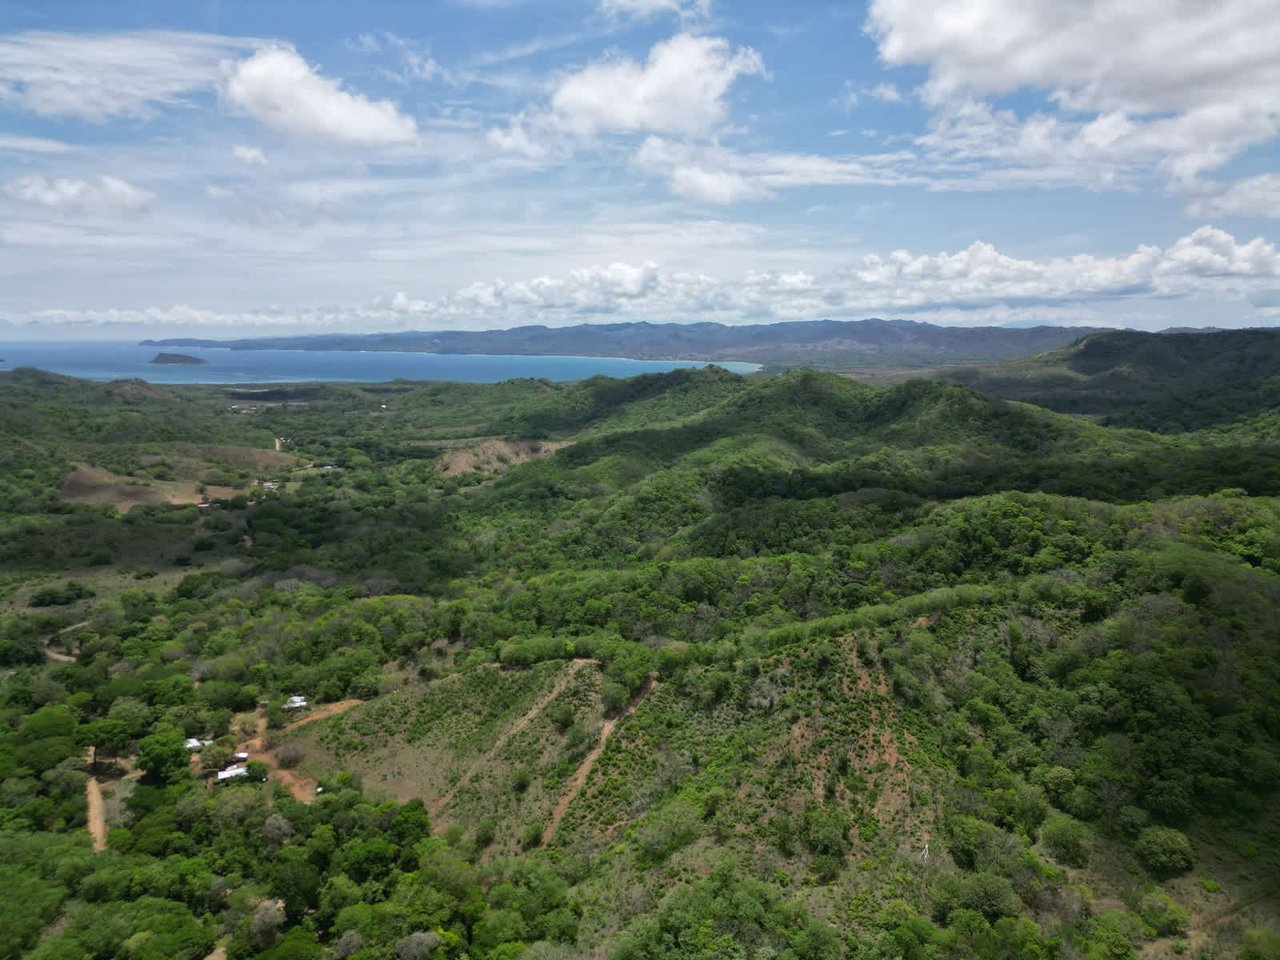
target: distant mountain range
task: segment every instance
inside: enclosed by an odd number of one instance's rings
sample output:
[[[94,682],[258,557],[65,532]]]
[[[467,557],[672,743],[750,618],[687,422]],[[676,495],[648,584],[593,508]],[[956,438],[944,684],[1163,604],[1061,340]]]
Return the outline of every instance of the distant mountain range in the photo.
[[[442,354],[608,356],[651,359],[741,360],[776,368],[804,366],[836,371],[974,364],[1022,357],[1065,346],[1097,328],[1040,326],[1029,328],[987,327],[947,327],[906,320],[867,319],[858,321],[815,320],[739,326],[715,323],[665,324],[638,322],[581,325],[558,328],[530,326],[490,331],[438,331],[367,334],[331,334],[227,340],[171,339],[142,341],[146,345],[165,347],[215,347],[235,349],[344,350],[419,352]]]

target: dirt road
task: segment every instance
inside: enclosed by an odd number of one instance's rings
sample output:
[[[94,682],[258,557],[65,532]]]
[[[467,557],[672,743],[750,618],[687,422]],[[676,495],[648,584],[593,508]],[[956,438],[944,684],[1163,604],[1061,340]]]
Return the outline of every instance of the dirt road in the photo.
[[[87,827],[92,839],[94,852],[98,853],[106,850],[107,838],[107,826],[105,820],[105,811],[103,798],[100,785],[94,777],[90,776],[86,782],[87,818]]]
[[[320,706],[304,717],[285,726],[283,732],[291,732],[308,724],[334,716],[339,715],[365,702],[359,699],[349,699]]]
[[[460,788],[466,784],[479,770],[492,761],[514,736],[518,734],[558,696],[564,691],[580,669],[595,662],[589,659],[576,659],[571,662],[569,669],[560,675],[550,689],[534,703],[532,707],[506,730],[486,753],[470,767],[454,785],[428,808],[430,815],[435,816],[450,803]]]
[[[544,846],[553,839],[564,816],[570,805],[584,787],[591,773],[603,752],[608,740],[620,722],[630,716],[653,691],[657,686],[657,677],[651,677],[621,714],[605,721],[602,726],[598,742],[582,762],[555,805],[543,831],[541,842]]]

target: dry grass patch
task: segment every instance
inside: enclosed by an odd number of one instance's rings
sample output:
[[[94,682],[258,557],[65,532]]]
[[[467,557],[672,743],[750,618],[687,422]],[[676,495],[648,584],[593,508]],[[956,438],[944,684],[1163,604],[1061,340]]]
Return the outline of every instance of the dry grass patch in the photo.
[[[445,476],[460,476],[473,473],[499,474],[517,464],[536,458],[549,456],[569,445],[572,441],[526,440],[515,441],[496,439],[487,439],[475,444],[451,450],[441,456],[440,471]]]

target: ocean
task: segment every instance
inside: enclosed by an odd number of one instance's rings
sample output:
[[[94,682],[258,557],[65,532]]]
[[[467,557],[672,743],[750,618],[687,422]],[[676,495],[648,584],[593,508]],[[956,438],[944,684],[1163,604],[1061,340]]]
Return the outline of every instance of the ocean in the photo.
[[[281,350],[234,350],[213,348],[157,347],[118,341],[0,343],[0,372],[20,367],[36,367],[45,371],[96,381],[136,378],[159,384],[245,384],[319,381],[334,382],[383,382],[398,379],[490,383],[516,378],[544,378],[555,381],[577,380],[596,375],[622,377],[709,365],[703,361],[663,361],[597,357],[450,355],[391,352]],[[176,353],[208,361],[200,365],[151,364],[150,360],[159,352]],[[738,373],[750,373],[760,368],[756,363],[718,362],[719,366]]]

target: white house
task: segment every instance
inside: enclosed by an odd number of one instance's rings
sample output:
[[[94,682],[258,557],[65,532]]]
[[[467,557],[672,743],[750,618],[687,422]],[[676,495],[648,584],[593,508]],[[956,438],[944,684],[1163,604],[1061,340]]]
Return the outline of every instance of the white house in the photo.
[[[218,772],[216,776],[218,782],[225,782],[242,777],[246,777],[248,773],[247,767],[242,765],[234,765]]]
[[[190,751],[198,751],[212,744],[213,740],[206,740],[194,738],[189,738],[184,741],[184,747]]]
[[[309,705],[305,697],[297,695],[288,697],[283,706],[284,710],[295,710],[306,709]]]

